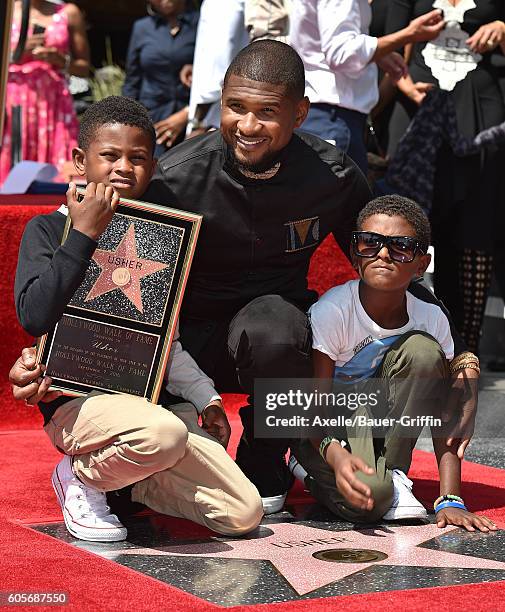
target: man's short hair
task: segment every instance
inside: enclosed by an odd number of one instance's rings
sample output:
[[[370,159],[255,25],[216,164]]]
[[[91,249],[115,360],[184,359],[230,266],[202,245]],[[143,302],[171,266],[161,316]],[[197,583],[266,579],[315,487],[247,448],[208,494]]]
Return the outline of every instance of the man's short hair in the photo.
[[[390,216],[399,216],[406,220],[414,229],[416,238],[419,242],[422,249],[426,251],[431,242],[431,229],[429,220],[426,214],[419,204],[408,198],[398,195],[391,194],[379,197],[372,200],[366,204],[359,214],[357,220],[357,229],[361,230],[365,221],[373,215],[380,214],[384,214]]]
[[[81,120],[78,141],[78,146],[84,150],[88,149],[91,142],[95,136],[97,129],[104,125],[119,124],[136,127],[144,131],[152,145],[153,153],[156,143],[156,136],[153,124],[145,107],[138,102],[128,97],[116,96],[109,96],[91,105],[84,113]]]
[[[305,73],[303,63],[297,52],[290,46],[279,41],[267,39],[255,41],[244,48],[235,56],[227,70],[224,79],[224,88],[230,76],[235,75],[255,81],[278,85],[284,85],[288,96],[298,101],[304,97],[305,87]]]

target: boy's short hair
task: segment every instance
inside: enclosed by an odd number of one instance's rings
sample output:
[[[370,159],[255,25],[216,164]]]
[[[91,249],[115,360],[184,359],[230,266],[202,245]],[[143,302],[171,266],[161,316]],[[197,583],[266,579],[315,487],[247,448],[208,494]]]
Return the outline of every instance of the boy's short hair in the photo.
[[[358,215],[357,222],[357,229],[361,230],[364,222],[370,217],[376,214],[384,214],[390,216],[399,216],[406,220],[414,229],[416,237],[425,253],[431,242],[431,228],[429,220],[426,214],[419,204],[408,198],[398,195],[392,194],[378,197],[368,202]]]
[[[276,40],[266,39],[252,42],[238,53],[232,61],[225,74],[223,87],[225,87],[231,74],[252,80],[277,85],[284,85],[286,93],[289,97],[297,101],[301,100],[304,96],[305,90],[305,72],[303,62],[297,52],[288,44]]]
[[[156,145],[156,136],[153,124],[150,118],[147,110],[142,104],[131,98],[120,96],[109,96],[91,105],[84,113],[81,120],[78,141],[78,145],[82,150],[87,150],[95,135],[96,130],[104,125],[119,124],[137,127],[145,132],[151,143],[153,152]]]

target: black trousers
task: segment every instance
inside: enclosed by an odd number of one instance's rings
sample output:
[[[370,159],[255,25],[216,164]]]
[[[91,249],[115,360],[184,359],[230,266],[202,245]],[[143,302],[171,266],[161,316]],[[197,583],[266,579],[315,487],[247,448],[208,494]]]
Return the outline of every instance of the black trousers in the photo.
[[[254,437],[254,378],[295,378],[312,376],[310,324],[305,313],[292,303],[277,295],[265,295],[252,300],[230,319],[216,321],[210,320],[204,321],[180,317],[180,338],[183,348],[189,352],[203,371],[214,380],[218,392],[245,393],[249,395],[247,405],[240,409],[240,415],[244,430],[238,447],[236,461],[247,476],[256,486],[263,497],[284,493],[291,485],[292,477],[287,469],[284,457],[289,445],[289,439],[259,439]]]

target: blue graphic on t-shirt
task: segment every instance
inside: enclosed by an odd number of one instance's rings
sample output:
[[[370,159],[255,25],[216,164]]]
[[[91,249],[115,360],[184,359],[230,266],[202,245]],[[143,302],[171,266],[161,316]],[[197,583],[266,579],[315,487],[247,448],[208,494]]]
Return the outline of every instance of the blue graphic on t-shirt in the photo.
[[[334,370],[334,379],[340,383],[355,383],[366,379],[372,377],[379,366],[385,354],[390,347],[400,336],[396,335],[381,339],[375,339],[360,350],[343,366],[336,366]]]

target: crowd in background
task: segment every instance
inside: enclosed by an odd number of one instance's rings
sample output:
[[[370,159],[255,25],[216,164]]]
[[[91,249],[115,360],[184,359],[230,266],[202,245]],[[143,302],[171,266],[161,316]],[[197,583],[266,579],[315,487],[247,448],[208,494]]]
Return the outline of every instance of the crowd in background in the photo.
[[[502,0],[204,0],[202,6],[183,0],[149,0],[145,17],[134,23],[128,50],[123,94],[141,101],[148,109],[157,133],[157,155],[186,139],[218,126],[220,93],[225,70],[239,49],[260,38],[276,38],[292,45],[302,57],[306,71],[306,93],[312,105],[303,129],[333,143],[346,152],[366,174],[371,160],[380,157],[384,168],[390,160],[401,174],[415,173],[419,182],[397,188],[392,177],[376,184],[377,194],[398,191],[419,201],[430,214],[435,252],[435,293],[445,302],[470,349],[477,353],[488,290],[494,270],[503,295],[505,291],[505,261],[505,242],[503,238],[503,146],[488,146],[462,154],[455,149],[444,118],[448,117],[460,138],[475,139],[482,131],[505,122],[505,5]],[[9,68],[6,122],[0,160],[0,182],[4,180],[12,162],[12,140],[21,138],[21,159],[47,161],[59,166],[70,157],[71,148],[76,146],[77,120],[67,84],[69,74],[86,78],[89,71],[89,53],[82,14],[75,5],[32,0],[29,32],[23,54]],[[16,1],[11,43],[14,51],[19,38],[20,3]],[[422,147],[430,153],[421,160],[401,152]],[[19,107],[21,127],[17,126],[13,107]],[[428,196],[422,198],[417,185],[423,185]],[[415,117],[416,129],[408,129]]]

